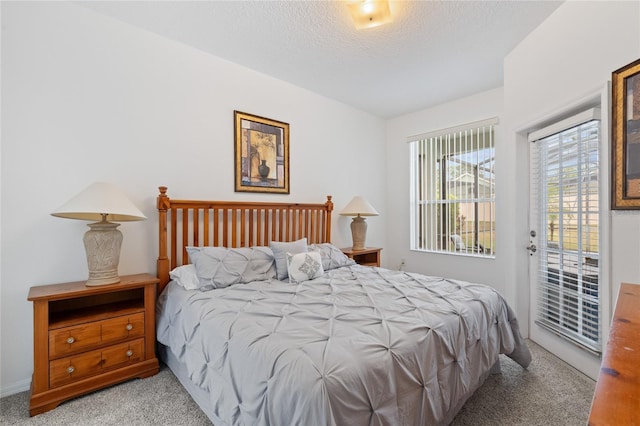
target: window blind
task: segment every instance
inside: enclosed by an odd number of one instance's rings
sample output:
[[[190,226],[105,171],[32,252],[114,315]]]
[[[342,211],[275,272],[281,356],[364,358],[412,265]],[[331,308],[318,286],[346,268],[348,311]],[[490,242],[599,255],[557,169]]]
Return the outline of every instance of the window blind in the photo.
[[[411,249],[481,256],[493,256],[495,252],[495,178],[494,169],[495,163],[494,128],[495,118],[455,128],[423,134],[412,138],[429,136],[411,143],[411,170],[412,182],[411,199],[412,207],[411,212],[412,236]]]
[[[599,193],[599,131],[598,110],[590,110],[530,135],[532,163],[531,177],[534,205],[539,241],[536,293],[536,323],[596,353],[601,349],[600,326],[599,224],[600,220]]]
[[[408,137],[407,142],[409,143],[450,134],[455,134],[471,130],[492,126],[496,126],[499,122],[497,117],[481,120],[447,128],[431,131]]]

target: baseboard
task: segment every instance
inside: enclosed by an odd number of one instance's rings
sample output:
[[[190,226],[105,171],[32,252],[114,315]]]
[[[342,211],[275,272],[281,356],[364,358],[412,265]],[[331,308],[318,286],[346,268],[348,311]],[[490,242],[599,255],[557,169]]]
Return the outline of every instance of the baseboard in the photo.
[[[22,392],[30,390],[31,379],[25,379],[0,389],[0,398],[1,398]]]

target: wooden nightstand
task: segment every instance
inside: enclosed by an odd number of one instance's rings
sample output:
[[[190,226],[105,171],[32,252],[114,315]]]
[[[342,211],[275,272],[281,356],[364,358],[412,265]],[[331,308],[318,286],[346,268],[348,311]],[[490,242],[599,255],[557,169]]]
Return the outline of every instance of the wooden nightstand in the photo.
[[[368,266],[380,266],[380,260],[381,252],[382,248],[372,247],[368,247],[364,249],[360,250],[354,250],[350,247],[348,248],[342,248],[341,251],[348,257],[352,259],[357,263],[361,265]]]
[[[31,416],[53,409],[65,400],[136,377],[141,378],[155,375],[160,369],[155,353],[155,311],[157,278],[149,273],[121,277],[121,283],[87,288],[84,281],[31,287],[27,300],[34,302],[34,364],[29,411]]]

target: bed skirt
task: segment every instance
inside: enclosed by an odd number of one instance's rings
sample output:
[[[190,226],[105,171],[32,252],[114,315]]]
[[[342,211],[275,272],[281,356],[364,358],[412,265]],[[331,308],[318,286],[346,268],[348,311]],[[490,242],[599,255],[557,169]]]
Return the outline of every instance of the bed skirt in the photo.
[[[208,393],[204,390],[196,385],[189,379],[187,370],[184,364],[180,362],[166,346],[158,342],[157,345],[159,359],[166,364],[182,385],[200,408],[216,426],[227,425],[224,421],[213,414],[213,410]],[[464,401],[460,401],[459,406],[451,412],[455,414],[447,421],[450,423],[469,397],[480,387],[491,374],[501,374],[500,359],[498,359],[490,370],[483,375],[476,388],[472,390]]]

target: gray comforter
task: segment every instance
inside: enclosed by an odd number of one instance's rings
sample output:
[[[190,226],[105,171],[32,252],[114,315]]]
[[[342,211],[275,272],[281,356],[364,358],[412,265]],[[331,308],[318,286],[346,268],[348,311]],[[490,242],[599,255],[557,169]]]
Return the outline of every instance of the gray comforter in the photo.
[[[497,292],[487,286],[421,275],[355,265],[333,269],[316,279],[299,283],[260,281],[204,292],[184,289],[172,283],[159,299],[157,337],[186,367],[191,380],[210,394],[216,425],[436,425],[449,423],[467,399],[482,383],[501,352],[526,367],[532,359],[519,331],[513,312]]]

